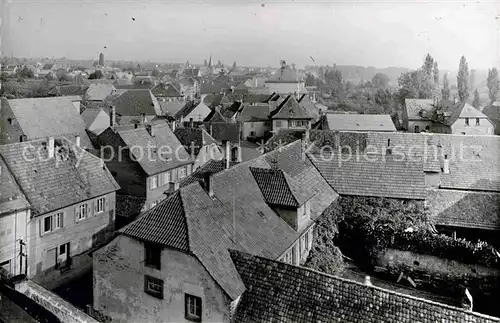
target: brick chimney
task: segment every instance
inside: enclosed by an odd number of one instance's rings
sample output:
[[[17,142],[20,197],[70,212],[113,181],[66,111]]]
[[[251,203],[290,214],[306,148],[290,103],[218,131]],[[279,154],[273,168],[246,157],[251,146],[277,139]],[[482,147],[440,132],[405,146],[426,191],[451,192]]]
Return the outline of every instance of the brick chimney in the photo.
[[[76,135],[75,138],[75,143],[77,147],[80,147],[80,135]]]
[[[53,137],[49,137],[48,139],[48,143],[47,147],[48,151],[48,158],[54,158],[55,152],[55,142]]]
[[[176,128],[176,121],[174,121],[176,120],[172,121],[171,126],[172,132],[175,132]]]
[[[443,173],[445,174],[449,174],[449,162],[448,155],[446,154],[444,155],[443,168]]]
[[[141,120],[142,123],[146,123],[147,120],[146,115],[145,113],[142,113],[141,116],[142,117]]]
[[[230,165],[231,156],[230,141],[228,140],[223,140],[222,143],[223,147],[224,145],[225,153],[224,155],[225,159],[225,169],[229,169]]]
[[[365,279],[364,284],[368,286],[372,286],[371,280],[370,276],[365,276]]]
[[[205,188],[207,192],[210,197],[213,197],[214,194],[213,189],[213,174],[209,172],[208,172],[203,175],[204,177],[204,182]]]

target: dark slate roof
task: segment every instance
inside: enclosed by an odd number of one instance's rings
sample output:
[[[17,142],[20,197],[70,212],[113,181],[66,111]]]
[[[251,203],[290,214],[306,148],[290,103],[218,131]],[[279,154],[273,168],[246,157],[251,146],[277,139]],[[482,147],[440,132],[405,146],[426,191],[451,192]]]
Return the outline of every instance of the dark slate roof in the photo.
[[[117,97],[112,100],[111,105],[115,105],[117,115],[124,116],[139,116],[143,113],[147,115],[163,115],[159,104],[157,100],[149,90],[128,90],[123,93]]]
[[[160,204],[140,215],[140,217],[129,225],[119,231],[123,234],[135,238],[139,240],[171,247],[177,249],[188,252],[190,251],[189,245],[188,230],[184,212],[184,208],[180,193],[181,192],[177,191]]]
[[[225,82],[217,83],[211,83],[205,82],[207,83],[201,83],[200,86],[200,94],[219,94],[221,93],[230,91],[231,88],[229,84]]]
[[[205,174],[215,174],[220,172],[224,170],[226,166],[226,159],[218,160],[211,159],[188,176],[182,179],[179,184],[181,188],[195,182],[203,182],[205,179]],[[230,168],[238,163],[230,160]]]
[[[242,109],[238,118],[239,121],[244,122],[267,121],[269,120],[270,108],[269,104],[265,103],[260,103],[256,104],[249,105],[245,104]]]
[[[86,91],[85,95],[87,100],[92,101],[103,101],[108,96],[112,94],[116,91],[116,88],[112,85],[114,84],[92,83],[94,84],[90,84]]]
[[[55,158],[47,159],[46,139],[25,142],[0,146],[0,153],[11,171],[30,204],[32,209],[31,215],[35,216],[49,212],[115,191],[120,188],[104,164],[102,160],[83,150],[64,138],[56,138],[55,142],[56,148]]]
[[[395,156],[375,155],[368,156],[364,154],[356,155],[355,151],[350,155],[336,153],[332,156],[325,152],[323,157],[319,154],[310,155],[313,162],[323,176],[340,195],[368,196],[407,199],[425,199],[425,175],[422,161],[397,160]]]
[[[290,95],[271,113],[271,119],[313,119],[313,118],[304,107],[299,104],[294,96]]]
[[[443,322],[482,323],[499,322],[500,319],[469,311],[459,308],[411,296],[333,276],[306,268],[300,267],[231,250],[230,253],[246,289],[238,304],[233,317],[233,322],[384,322]]]
[[[149,83],[146,83],[132,82],[132,84],[125,84],[122,82],[123,83],[114,84],[115,88],[118,90],[150,90],[153,85]]]
[[[67,84],[69,85],[58,85],[53,87],[47,94],[50,96],[54,95],[55,96],[84,96],[85,93],[87,89],[87,86],[83,85],[71,84]]]
[[[76,97],[69,97],[59,97],[33,98],[8,100],[8,104],[13,112],[22,131],[26,135],[28,139],[37,139],[42,138],[64,136],[73,141],[76,135],[80,135],[81,145],[85,147],[92,147],[91,142],[85,130],[85,125],[78,112],[71,101]]]
[[[100,112],[104,110],[97,108],[86,108],[80,115],[85,123],[87,129],[93,123]]]
[[[264,82],[268,83],[296,83],[300,80],[295,72],[288,65],[284,67],[282,67],[275,73]]]
[[[223,116],[218,108],[214,108],[204,120],[204,122],[208,122],[215,123],[219,122],[226,123],[231,123],[232,121],[230,119]]]
[[[426,120],[427,116],[431,114],[434,109],[434,103],[432,99],[416,99],[410,98],[412,99],[405,99],[405,103],[404,108],[406,109],[407,113],[408,120]],[[424,110],[426,112],[420,112]]]
[[[177,127],[174,132],[176,136],[181,143],[188,151],[191,149],[191,145],[193,144],[195,148],[195,154],[197,155],[200,149],[205,146],[218,143],[203,129],[199,128],[181,127]]]
[[[151,125],[154,136],[153,138],[144,126],[139,127],[136,129],[117,129],[118,133],[124,142],[128,147],[142,147],[144,155],[141,159],[139,155],[135,156],[138,160],[139,165],[148,175],[152,175],[192,163],[190,156],[179,141],[166,122],[159,122],[156,124]],[[151,158],[147,157],[148,148],[150,150]],[[164,157],[157,155],[161,152],[166,153]],[[130,152],[138,154],[138,150],[134,149]],[[151,147],[156,147],[156,151]],[[169,149],[160,147],[169,147]]]
[[[216,122],[205,122],[204,125],[207,130],[212,137],[219,142],[225,141],[226,140],[232,143],[240,143],[240,124],[236,123]]]
[[[315,193],[299,186],[290,176],[281,170],[272,168],[270,169],[250,167],[250,170],[266,201],[271,205],[290,207],[299,207],[309,200]]]
[[[199,102],[193,101],[187,101],[182,108],[176,112],[174,116],[176,119],[180,119],[186,117],[190,113],[197,107],[198,103]]]
[[[29,205],[25,197],[17,183],[14,177],[0,156],[0,181],[3,185],[0,185],[0,214],[8,213],[13,211],[18,210],[29,208]]]
[[[427,196],[427,200],[431,218],[439,225],[458,227],[473,228],[491,230],[500,230],[500,194],[454,190],[440,189],[433,189],[428,191]]]

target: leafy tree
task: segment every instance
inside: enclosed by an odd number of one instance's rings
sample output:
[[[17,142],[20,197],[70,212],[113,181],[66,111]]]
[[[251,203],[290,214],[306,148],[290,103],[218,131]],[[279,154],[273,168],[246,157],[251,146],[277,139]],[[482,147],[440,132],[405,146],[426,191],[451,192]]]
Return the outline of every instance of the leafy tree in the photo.
[[[437,61],[434,61],[433,70],[433,76],[435,84],[439,84],[439,70]]]
[[[469,73],[468,64],[465,57],[463,56],[462,55],[459,65],[459,69],[457,77],[458,93],[460,102],[465,102],[467,99],[469,95],[469,87],[468,89],[469,81]]]
[[[390,80],[389,76],[383,73],[376,73],[373,77],[371,83],[374,87],[381,89],[385,89],[389,87],[388,86]]]
[[[472,104],[473,107],[477,109],[479,108],[480,102],[479,94],[477,89],[475,89],[474,94],[474,98]]]
[[[331,91],[331,95],[333,96],[337,96],[343,88],[343,80],[342,75],[340,71],[336,69],[328,69],[325,73],[324,77],[325,79],[326,84],[332,89]]]
[[[414,98],[427,99],[431,98],[433,93],[434,87],[434,81],[431,74],[427,74],[424,70],[420,69],[419,70],[407,72],[402,74],[398,79],[399,88],[398,95],[402,103],[405,98]]]
[[[308,73],[307,73],[305,81],[305,86],[314,86],[316,84],[316,80],[312,74]]]
[[[158,69],[153,69],[152,74],[151,75],[155,77],[158,77],[159,76],[159,72]]]
[[[425,58],[422,68],[422,69],[425,73],[429,75],[433,75],[434,60],[430,54],[428,53]]]
[[[234,69],[236,69],[237,65],[236,66],[236,61],[234,61],[232,67]]]
[[[22,70],[19,72],[19,76],[22,78],[32,78],[34,77],[34,73],[26,66],[24,66]]]
[[[441,91],[443,100],[449,100],[450,94],[450,89],[449,84],[448,75],[446,72],[443,77],[443,88]]]
[[[297,64],[293,63],[291,65],[292,70],[295,71],[296,71],[296,65]]]
[[[497,68],[493,68],[488,70],[487,82],[487,86],[489,91],[489,98],[492,104],[494,102],[498,99],[498,95],[500,91],[499,83],[498,74]]]
[[[470,72],[469,89],[473,89],[476,88],[476,73],[477,73],[476,69],[471,69]]]
[[[103,77],[103,73],[99,70],[94,71],[96,72],[90,74],[89,77],[89,79],[101,79]]]
[[[8,74],[4,72],[0,74],[0,82],[4,83],[8,81]]]
[[[375,94],[375,98],[374,96],[375,103],[381,106],[388,106],[391,104],[392,100],[392,95],[390,91],[386,89],[387,90],[378,89],[376,93]]]

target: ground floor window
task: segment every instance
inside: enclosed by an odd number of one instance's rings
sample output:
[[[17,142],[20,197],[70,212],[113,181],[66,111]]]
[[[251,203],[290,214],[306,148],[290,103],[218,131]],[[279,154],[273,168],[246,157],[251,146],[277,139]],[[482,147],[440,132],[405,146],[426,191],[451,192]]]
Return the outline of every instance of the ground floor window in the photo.
[[[193,295],[187,294],[185,294],[185,318],[188,320],[195,322],[201,322],[202,312],[202,299],[199,297]]]
[[[161,299],[163,299],[163,287],[164,285],[163,280],[159,279],[146,275],[145,274],[144,283],[144,292],[154,297]]]

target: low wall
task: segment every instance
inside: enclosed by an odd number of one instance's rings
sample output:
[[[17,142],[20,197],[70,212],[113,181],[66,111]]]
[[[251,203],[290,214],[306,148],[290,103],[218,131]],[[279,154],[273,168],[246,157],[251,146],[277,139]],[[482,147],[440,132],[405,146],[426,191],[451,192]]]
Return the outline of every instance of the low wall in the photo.
[[[98,321],[91,317],[57,295],[47,290],[29,279],[21,282],[16,285],[15,289],[29,297],[55,315],[61,322],[74,323],[98,323]]]

